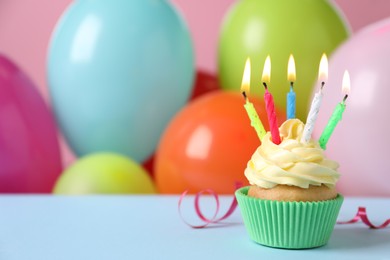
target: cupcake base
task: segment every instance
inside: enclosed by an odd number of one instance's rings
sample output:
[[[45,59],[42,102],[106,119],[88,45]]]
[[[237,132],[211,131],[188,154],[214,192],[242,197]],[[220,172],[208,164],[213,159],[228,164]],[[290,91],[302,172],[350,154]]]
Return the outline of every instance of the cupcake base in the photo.
[[[337,192],[335,188],[330,188],[324,185],[318,186],[313,186],[311,185],[307,188],[302,188],[293,186],[285,185],[276,185],[275,187],[268,189],[262,188],[252,184],[248,191],[249,196],[265,200],[288,201],[294,202],[295,201],[321,201],[335,199],[337,196]]]
[[[266,200],[250,197],[247,195],[250,185],[237,190],[235,194],[243,217],[244,223],[251,239],[256,242],[263,245],[272,247],[290,249],[301,249],[319,247],[325,245],[328,241],[335,225],[337,217],[343,201],[343,196],[339,194],[335,199],[315,202],[290,202]]]

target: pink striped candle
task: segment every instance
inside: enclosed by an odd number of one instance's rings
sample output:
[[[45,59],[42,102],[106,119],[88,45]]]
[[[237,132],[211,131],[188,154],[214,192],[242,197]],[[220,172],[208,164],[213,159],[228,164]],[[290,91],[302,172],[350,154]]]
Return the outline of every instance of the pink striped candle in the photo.
[[[266,59],[264,66],[262,78],[263,84],[265,88],[265,92],[264,97],[269,125],[273,143],[277,144],[277,145],[281,143],[279,128],[277,123],[277,119],[276,115],[274,102],[273,97],[269,91],[268,90],[267,83],[265,83],[270,81],[270,77],[271,65],[270,57],[269,55]]]

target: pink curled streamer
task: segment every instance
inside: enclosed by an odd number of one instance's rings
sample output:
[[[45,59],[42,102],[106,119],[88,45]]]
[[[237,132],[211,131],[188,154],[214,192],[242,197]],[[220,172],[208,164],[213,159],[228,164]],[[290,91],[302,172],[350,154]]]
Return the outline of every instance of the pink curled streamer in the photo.
[[[179,214],[183,222],[189,226],[196,229],[200,228],[204,228],[210,224],[215,224],[228,218],[235,210],[238,204],[236,198],[234,197],[229,208],[225,214],[221,217],[217,218],[218,212],[219,214],[220,204],[219,197],[217,193],[211,189],[206,189],[199,192],[195,195],[194,205],[197,216],[206,224],[200,225],[193,225],[187,222],[182,215],[181,210],[181,205],[184,198],[188,193],[188,191],[183,192],[179,198],[178,207]],[[357,222],[360,220],[371,229],[379,229],[386,228],[390,223],[390,219],[388,219],[382,224],[377,226],[373,224],[368,218],[367,213],[365,207],[359,207],[356,215],[351,220],[345,221],[338,221],[337,224],[352,224]],[[213,217],[209,218],[205,217],[200,208],[200,197],[205,193],[209,194],[213,196],[216,202],[216,208]],[[242,187],[242,183],[236,183],[236,189]]]
[[[369,227],[373,229],[381,229],[387,227],[390,223],[390,219],[388,219],[382,224],[377,226],[373,224],[372,223],[368,218],[365,207],[359,207],[358,210],[357,215],[356,213],[355,217],[348,221],[338,221],[337,224],[352,224],[357,222],[361,219],[363,223]]]
[[[193,225],[187,222],[182,215],[181,210],[181,205],[184,198],[187,195],[188,191],[183,192],[179,199],[178,206],[179,215],[184,223],[193,228],[203,228],[213,223],[214,224],[226,219],[234,212],[238,204],[236,198],[234,197],[227,211],[222,217],[218,218],[217,217],[220,207],[220,203],[218,194],[211,189],[206,189],[199,192],[195,195],[194,205],[197,216],[206,224],[200,225]],[[213,196],[216,202],[216,208],[214,214],[212,218],[209,218],[205,217],[200,208],[200,203],[199,203],[201,195],[205,194],[206,193],[207,193]],[[235,185],[236,189],[240,188],[242,187],[242,183],[237,182]]]

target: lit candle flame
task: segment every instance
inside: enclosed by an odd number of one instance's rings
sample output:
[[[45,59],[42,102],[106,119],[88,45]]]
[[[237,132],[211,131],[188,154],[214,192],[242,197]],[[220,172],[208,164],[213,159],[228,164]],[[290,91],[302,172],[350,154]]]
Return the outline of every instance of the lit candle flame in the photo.
[[[295,63],[294,58],[292,54],[291,53],[289,58],[288,65],[288,81],[291,82],[295,82],[296,78],[296,74]]]
[[[345,95],[349,95],[350,93],[350,76],[348,71],[346,70],[344,73],[342,83],[342,93]]]
[[[327,81],[328,77],[328,62],[326,54],[324,53],[321,58],[319,69],[319,74],[318,78],[320,82],[324,82]]]
[[[270,56],[268,55],[265,61],[264,68],[263,67],[262,82],[265,83],[269,83],[270,81],[271,65],[271,63]]]
[[[250,89],[250,85],[251,67],[250,58],[248,57],[246,61],[243,75],[241,87],[241,92],[245,93],[249,93]]]

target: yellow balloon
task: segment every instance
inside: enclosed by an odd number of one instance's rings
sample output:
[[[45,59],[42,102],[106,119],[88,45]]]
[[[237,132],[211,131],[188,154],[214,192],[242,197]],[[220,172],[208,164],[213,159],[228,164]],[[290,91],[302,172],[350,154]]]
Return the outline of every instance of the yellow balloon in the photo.
[[[122,155],[111,153],[96,153],[84,157],[80,159],[64,171],[58,179],[53,191],[54,194],[80,195],[85,194],[148,194],[156,192],[153,182],[147,172],[137,163],[131,159]]]

